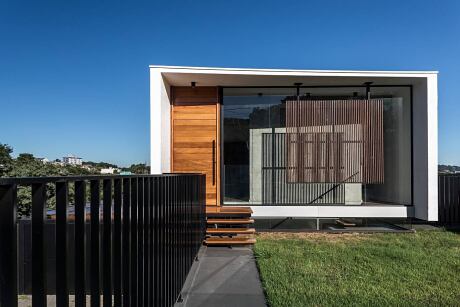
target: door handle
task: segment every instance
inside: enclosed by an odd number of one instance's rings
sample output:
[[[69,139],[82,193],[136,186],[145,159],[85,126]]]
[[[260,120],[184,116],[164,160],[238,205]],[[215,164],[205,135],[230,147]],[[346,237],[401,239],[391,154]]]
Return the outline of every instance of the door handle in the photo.
[[[212,142],[212,184],[214,187],[216,178],[215,170],[216,168],[215,164],[216,162],[215,155],[216,151],[215,153],[216,147],[215,149],[216,143],[216,142],[214,139]]]

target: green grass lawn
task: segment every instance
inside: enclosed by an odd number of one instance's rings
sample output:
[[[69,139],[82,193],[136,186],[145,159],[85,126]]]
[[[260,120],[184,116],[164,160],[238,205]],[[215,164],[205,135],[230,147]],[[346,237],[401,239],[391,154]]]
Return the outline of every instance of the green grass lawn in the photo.
[[[416,233],[394,234],[280,234],[274,233],[258,234],[257,243],[254,249],[264,289],[270,306],[460,306],[460,234],[444,231],[421,231]]]

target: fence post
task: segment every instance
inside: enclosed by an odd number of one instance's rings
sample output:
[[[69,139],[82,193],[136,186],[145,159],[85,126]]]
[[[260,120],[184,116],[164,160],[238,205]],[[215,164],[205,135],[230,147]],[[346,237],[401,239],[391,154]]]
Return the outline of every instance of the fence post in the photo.
[[[74,182],[75,198],[75,217],[74,248],[74,253],[75,265],[74,269],[75,279],[75,287],[74,291],[75,295],[75,307],[86,307],[86,282],[85,278],[86,258],[86,238],[87,234],[85,229],[86,225],[86,181],[80,180]]]
[[[56,182],[56,222],[55,226],[56,232],[56,307],[62,307],[69,306],[68,271],[68,216],[68,181],[63,182]]]
[[[98,307],[100,306],[100,294],[101,296],[100,287],[100,226],[100,180],[90,180],[90,291],[91,299],[90,297],[91,306]]]
[[[37,183],[32,185],[32,306],[37,307],[41,306],[43,307],[47,306],[46,287],[46,257],[45,232],[46,208],[46,184],[42,183]]]
[[[14,307],[18,305],[18,300],[17,293],[18,289],[17,284],[17,184],[10,184],[8,185],[0,185],[0,306],[10,306]]]
[[[103,259],[102,264],[103,278],[102,282],[103,286],[103,306],[108,307],[112,306],[112,246],[111,242],[112,238],[112,179],[103,179],[103,226],[102,249],[102,255]]]

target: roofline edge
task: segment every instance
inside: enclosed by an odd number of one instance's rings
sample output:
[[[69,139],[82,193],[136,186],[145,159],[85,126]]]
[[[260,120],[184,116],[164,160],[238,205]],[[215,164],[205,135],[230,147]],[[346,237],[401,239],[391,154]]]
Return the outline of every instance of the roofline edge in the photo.
[[[367,73],[390,74],[439,74],[439,71],[402,71],[380,70],[312,70],[290,69],[277,69],[255,68],[235,68],[213,67],[204,67],[182,66],[153,65],[149,65],[150,69],[178,70],[192,70],[201,71],[206,70],[227,71],[256,72],[274,72],[279,73],[284,72],[289,73],[293,73],[297,72],[302,73]]]

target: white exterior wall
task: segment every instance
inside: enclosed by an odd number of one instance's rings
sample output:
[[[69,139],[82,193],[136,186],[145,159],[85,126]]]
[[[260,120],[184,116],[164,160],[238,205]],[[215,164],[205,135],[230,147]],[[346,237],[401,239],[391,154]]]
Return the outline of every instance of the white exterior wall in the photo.
[[[329,77],[333,79],[342,78],[368,78],[376,81],[381,78],[408,81],[404,84],[413,84],[413,175],[413,207],[397,206],[363,206],[355,207],[333,206],[285,206],[281,207],[267,206],[253,206],[254,216],[259,217],[279,216],[329,217],[414,217],[430,221],[437,221],[438,199],[437,167],[438,161],[437,130],[437,106],[438,102],[437,87],[437,72],[409,72],[367,71],[341,71],[246,69],[218,68],[150,66],[151,158],[151,174],[157,174],[171,172],[170,143],[170,86],[187,84],[199,78],[204,81],[197,85],[217,86],[240,80],[269,77],[278,79],[289,78],[323,77],[326,85]],[[246,84],[238,84],[241,86],[253,84]],[[165,75],[169,76],[167,81]]]
[[[413,86],[413,191],[414,189],[413,202],[415,211],[414,216],[421,219],[431,221],[437,221],[438,217],[438,129],[437,106],[438,102],[437,89],[437,74],[432,74],[419,83]]]
[[[151,127],[150,136],[151,142],[150,146],[151,166],[151,174],[156,174],[167,173],[171,171],[170,165],[171,161],[170,156],[170,108],[170,86],[166,80],[163,77],[160,69],[150,69],[150,119]]]
[[[427,88],[428,92],[427,107],[428,111],[427,124],[428,125],[427,130],[428,172],[427,176],[428,184],[428,214],[426,220],[431,221],[438,221],[438,85],[437,74],[432,74],[427,79],[428,84]]]

